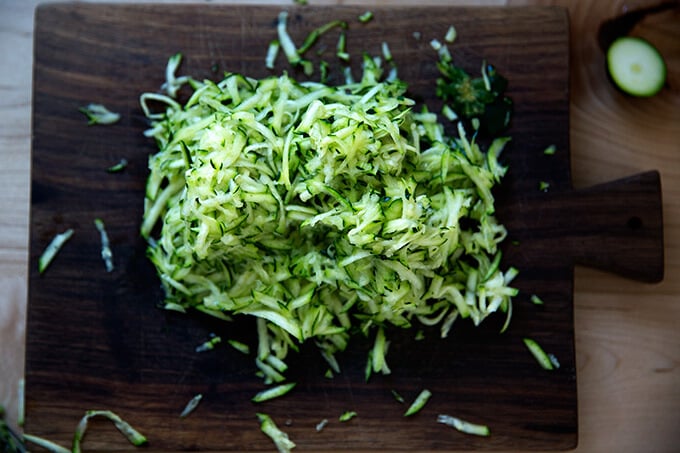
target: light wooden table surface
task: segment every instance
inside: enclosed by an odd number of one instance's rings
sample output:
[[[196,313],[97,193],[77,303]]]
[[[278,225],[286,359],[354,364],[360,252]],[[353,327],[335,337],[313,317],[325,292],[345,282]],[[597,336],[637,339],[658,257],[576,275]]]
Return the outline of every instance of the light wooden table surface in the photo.
[[[603,72],[603,57],[596,44],[596,30],[602,20],[629,8],[657,3],[653,1],[613,1],[579,0],[543,1],[518,0],[474,1],[424,1],[433,4],[497,5],[556,4],[568,7],[571,23],[571,107],[570,132],[573,180],[576,189],[651,169],[658,169],[663,177],[666,279],[661,283],[652,285],[634,282],[589,269],[577,268],[575,280],[575,316],[579,417],[579,452],[680,452],[680,274],[680,81],[680,12],[665,13],[646,19],[635,31],[654,42],[666,58],[669,71],[669,86],[655,98],[642,100],[626,98],[612,88]],[[23,375],[27,276],[29,212],[33,11],[40,0],[0,0],[0,382],[0,404],[7,408],[10,421],[16,418],[17,384]],[[410,3],[406,1],[323,0],[328,3]]]

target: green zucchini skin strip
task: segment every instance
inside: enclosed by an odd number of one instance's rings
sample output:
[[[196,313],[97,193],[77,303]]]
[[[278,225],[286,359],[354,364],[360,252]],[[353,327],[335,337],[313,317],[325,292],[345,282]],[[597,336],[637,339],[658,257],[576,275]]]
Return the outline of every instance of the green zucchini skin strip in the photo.
[[[358,412],[351,410],[349,410],[344,412],[339,416],[338,420],[341,422],[346,422],[358,416]]]
[[[530,338],[523,338],[523,342],[541,367],[546,370],[553,370],[559,366],[556,366],[556,360],[546,353],[540,345],[534,340]]]
[[[283,384],[275,386],[257,393],[252,399],[252,401],[258,403],[270,400],[276,398],[280,397],[290,392],[297,384],[293,382],[291,383]]]
[[[422,409],[429,400],[433,394],[427,389],[425,389],[420,392],[416,398],[403,415],[406,417],[412,416],[422,410]]]

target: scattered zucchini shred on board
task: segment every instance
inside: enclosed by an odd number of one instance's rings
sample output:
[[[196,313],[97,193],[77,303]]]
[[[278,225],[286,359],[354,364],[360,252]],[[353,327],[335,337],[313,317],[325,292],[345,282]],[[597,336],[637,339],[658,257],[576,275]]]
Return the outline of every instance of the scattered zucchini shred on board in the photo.
[[[495,219],[493,189],[507,171],[498,158],[509,138],[497,138],[486,151],[459,125],[457,136],[447,136],[435,113],[415,108],[404,81],[384,75],[379,59],[364,55],[362,76],[358,81],[336,86],[310,81],[297,81],[285,74],[258,79],[230,72],[220,82],[189,80],[193,93],[184,104],[161,94],[144,93],[140,102],[152,125],[145,135],[155,138],[159,151],[150,157],[142,233],[149,243],[148,252],[164,287],[167,307],[193,308],[229,321],[239,315],[257,317],[259,343],[256,362],[267,383],[282,382],[281,364],[291,349],[296,351],[302,342],[313,341],[334,372],[341,371],[336,354],[346,348],[352,334],[366,335],[376,340],[369,353],[369,371],[388,374],[386,330],[439,325],[446,337],[454,319],[467,317],[476,325],[500,309],[510,318],[512,298],[518,291],[509,286],[517,269],[501,270],[499,244],[506,236],[506,228]],[[164,112],[151,113],[150,102],[163,104]]]
[[[290,453],[297,445],[291,440],[286,432],[280,429],[269,415],[264,413],[257,413],[256,415],[260,423],[260,430],[271,439],[280,453]]]
[[[81,419],[76,429],[73,440],[72,453],[81,453],[81,443],[87,430],[88,424],[90,419],[96,417],[102,417],[111,421],[114,425],[125,437],[130,443],[137,447],[147,444],[147,438],[114,412],[107,410],[89,410]]]
[[[468,434],[480,436],[489,436],[491,433],[488,426],[469,422],[465,420],[445,414],[439,414],[437,418],[437,422],[454,428],[461,432]]]
[[[91,103],[86,106],[79,108],[79,111],[88,117],[88,125],[93,125],[97,124],[108,125],[116,123],[120,120],[120,114],[115,112],[110,111],[107,107],[101,104]]]
[[[55,235],[39,257],[38,266],[39,272],[42,274],[47,268],[64,245],[74,234],[74,230],[71,227],[63,232]]]

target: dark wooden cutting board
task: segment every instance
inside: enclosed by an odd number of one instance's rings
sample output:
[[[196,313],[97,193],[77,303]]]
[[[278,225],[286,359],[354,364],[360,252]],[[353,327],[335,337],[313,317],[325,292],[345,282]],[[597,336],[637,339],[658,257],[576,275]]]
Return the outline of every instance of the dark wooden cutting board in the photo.
[[[271,441],[260,432],[255,412],[267,412],[304,451],[360,450],[569,449],[577,443],[577,406],[572,293],[574,263],[589,264],[647,281],[658,281],[664,273],[659,177],[656,171],[582,191],[572,191],[569,160],[568,19],[560,8],[451,8],[411,7],[373,8],[375,20],[361,25],[355,18],[365,10],[355,7],[291,7],[289,30],[298,43],[315,27],[336,18],[351,22],[347,49],[356,56],[363,50],[379,55],[381,42],[388,42],[402,77],[416,98],[432,103],[436,57],[428,41],[442,38],[451,23],[459,30],[453,58],[476,74],[485,58],[509,79],[515,110],[511,128],[512,142],[504,157],[511,169],[498,192],[498,216],[510,230],[502,265],[520,268],[512,326],[503,334],[497,333],[504,319],[494,317],[476,329],[463,320],[446,341],[430,335],[421,343],[395,332],[389,358],[393,374],[363,382],[366,341],[357,340],[341,358],[344,373],[331,380],[323,377],[325,367],[311,346],[290,357],[291,376],[299,385],[289,396],[257,406],[249,398],[263,387],[251,359],[225,346],[202,354],[194,349],[211,334],[253,342],[252,324],[247,320],[229,324],[159,309],[163,295],[139,234],[148,156],[156,146],[142,134],[147,125],[137,102],[141,93],[160,89],[168,56],[180,51],[186,56],[179,73],[215,79],[224,71],[241,72],[254,77],[267,76],[263,58],[274,33],[279,7],[224,6],[55,4],[40,6],[36,13],[29,297],[26,372],[26,431],[68,445],[79,418],[89,409],[113,409],[149,437],[148,451],[274,450]],[[90,451],[133,449],[109,424],[93,421],[84,445]],[[493,433],[487,439],[463,434],[435,422],[441,412],[488,425]],[[69,227],[76,231],[45,274],[39,275],[36,261],[53,236]],[[103,103],[123,117],[113,126],[88,126],[78,108],[91,102]],[[532,337],[560,359],[561,367],[553,373],[541,370],[522,344],[522,337]],[[393,399],[393,389],[410,401],[424,387],[434,394],[429,404],[415,418],[403,418],[404,406]],[[114,253],[115,270],[107,274],[100,256],[100,237],[92,222],[98,216],[105,221]],[[204,400],[192,415],[182,420],[178,415],[188,400],[200,392]],[[110,174],[105,170],[123,157],[130,163],[122,173]],[[356,410],[358,417],[344,424],[336,419],[345,410]],[[331,422],[319,433],[314,426],[325,417]],[[528,300],[534,293],[546,302],[537,307]],[[337,35],[330,34],[320,45],[334,46]],[[553,143],[558,153],[544,156],[543,149]],[[547,192],[538,191],[540,180],[551,184]]]

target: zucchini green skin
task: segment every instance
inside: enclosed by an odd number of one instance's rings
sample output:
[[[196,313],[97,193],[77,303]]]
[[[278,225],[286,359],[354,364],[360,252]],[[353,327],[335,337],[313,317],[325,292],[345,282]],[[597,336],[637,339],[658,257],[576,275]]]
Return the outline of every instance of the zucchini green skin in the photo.
[[[404,414],[405,418],[411,416],[419,412],[425,405],[429,400],[431,398],[432,394],[429,389],[425,389],[420,392],[416,398],[406,411]]]
[[[650,97],[656,95],[664,86],[667,75],[667,70],[665,62],[658,50],[650,43],[642,38],[626,36],[616,39],[609,48],[606,56],[608,73],[617,87],[627,94],[638,97]]]
[[[559,363],[555,357],[545,352],[541,346],[534,340],[530,338],[523,338],[523,342],[527,348],[531,353],[541,367],[546,370],[553,370],[559,367]]]

